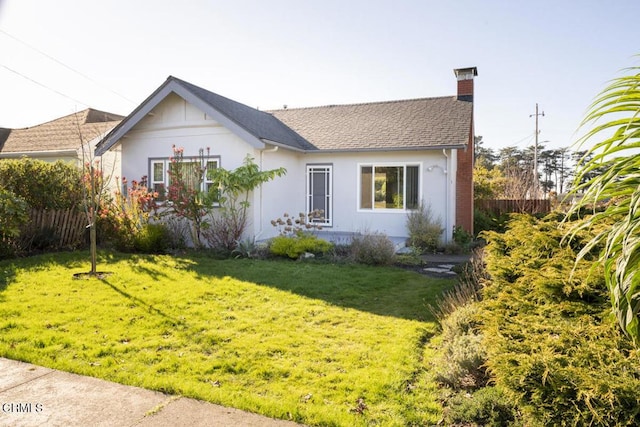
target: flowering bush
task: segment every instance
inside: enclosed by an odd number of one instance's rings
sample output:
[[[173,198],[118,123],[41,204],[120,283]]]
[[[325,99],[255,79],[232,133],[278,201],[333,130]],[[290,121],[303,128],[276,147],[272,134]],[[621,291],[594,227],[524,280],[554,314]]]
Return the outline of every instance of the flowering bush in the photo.
[[[202,246],[201,236],[203,227],[208,227],[205,218],[213,207],[215,195],[201,190],[201,186],[207,173],[210,155],[210,149],[200,149],[198,156],[189,161],[185,161],[183,148],[172,145],[173,155],[170,159],[170,166],[168,172],[170,183],[167,194],[169,213],[188,220],[191,225],[192,242],[197,248]]]
[[[157,206],[156,201],[158,193],[149,191],[147,185],[147,177],[145,176],[139,181],[133,180],[127,190],[126,196],[118,189],[112,199],[103,200],[100,206],[99,215],[101,226],[101,231],[103,239],[115,245],[117,249],[125,251],[135,250],[139,240],[146,231],[150,220],[157,216]],[[122,181],[123,187],[128,185],[127,179],[123,177]],[[143,245],[148,248],[148,244]]]
[[[302,232],[316,230],[322,230],[322,225],[315,222],[317,220],[323,219],[324,211],[315,209],[307,214],[299,213],[297,218],[291,217],[288,213],[284,213],[283,216],[271,221],[271,224],[278,229],[280,235],[285,236],[294,236]]]

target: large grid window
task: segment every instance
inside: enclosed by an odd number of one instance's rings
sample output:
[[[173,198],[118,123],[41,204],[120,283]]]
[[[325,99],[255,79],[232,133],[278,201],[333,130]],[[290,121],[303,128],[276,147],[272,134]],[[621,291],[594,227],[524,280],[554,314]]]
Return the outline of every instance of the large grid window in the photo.
[[[419,200],[419,165],[360,165],[360,199],[359,208],[365,210],[408,210],[418,208]]]
[[[150,178],[149,182],[151,189],[159,194],[158,200],[162,201],[166,199],[167,190],[170,184],[170,176],[169,171],[172,166],[172,162],[168,159],[154,159],[150,160]],[[185,160],[181,164],[183,171],[183,175],[189,189],[195,189],[198,184],[199,169],[203,167],[199,160],[189,162]],[[206,176],[197,190],[209,192],[214,183]],[[206,164],[206,169],[211,170],[219,167],[219,159],[209,159]]]

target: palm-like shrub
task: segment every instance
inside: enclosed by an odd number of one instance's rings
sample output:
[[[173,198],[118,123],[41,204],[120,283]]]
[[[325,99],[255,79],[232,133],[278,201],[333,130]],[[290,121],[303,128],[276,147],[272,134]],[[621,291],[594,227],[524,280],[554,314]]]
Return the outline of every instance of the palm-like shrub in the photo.
[[[579,166],[573,192],[584,196],[574,205],[569,215],[576,215],[587,207],[593,208],[593,215],[587,217],[567,234],[569,239],[581,230],[604,224],[611,224],[593,237],[578,255],[578,260],[595,248],[601,246],[600,259],[605,268],[605,278],[609,289],[613,311],[622,329],[633,341],[637,347],[640,343],[640,158],[637,151],[640,147],[640,66],[627,69],[628,75],[615,79],[595,100],[582,125],[596,124],[578,143],[596,142],[587,152]]]

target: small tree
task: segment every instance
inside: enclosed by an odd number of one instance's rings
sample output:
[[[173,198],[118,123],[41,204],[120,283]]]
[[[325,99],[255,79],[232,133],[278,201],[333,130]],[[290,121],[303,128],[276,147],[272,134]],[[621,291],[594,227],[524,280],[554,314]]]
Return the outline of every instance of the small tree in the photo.
[[[219,209],[216,215],[211,215],[211,222],[206,234],[208,240],[211,246],[232,250],[236,247],[246,228],[248,219],[247,211],[250,206],[249,198],[251,191],[262,184],[286,174],[286,169],[281,167],[273,170],[261,171],[258,166],[248,154],[242,166],[232,171],[222,168],[218,168],[208,171],[208,177],[214,183],[210,197],[216,197],[219,204]]]
[[[172,145],[173,155],[170,159],[170,164],[168,172],[170,181],[167,197],[170,209],[169,213],[188,220],[191,226],[191,237],[195,247],[202,247],[201,235],[207,213],[213,208],[215,195],[210,195],[201,188],[208,169],[210,154],[210,149],[200,149],[198,156],[189,161],[185,161],[184,154],[184,149]]]
[[[105,178],[103,171],[103,163],[102,158],[96,158],[92,147],[89,140],[85,140],[78,117],[76,123],[79,140],[83,166],[82,173],[82,206],[87,218],[87,225],[90,235],[90,253],[91,269],[88,275],[95,276],[98,274],[97,269],[97,229],[96,225],[100,210],[103,203],[103,198],[107,195],[109,183],[112,173]]]
[[[100,160],[84,161],[82,182],[83,180],[83,208],[86,215],[90,237],[90,254],[91,266],[90,275],[97,275],[97,230],[96,223],[102,203],[102,198],[106,188],[105,180],[104,179]]]

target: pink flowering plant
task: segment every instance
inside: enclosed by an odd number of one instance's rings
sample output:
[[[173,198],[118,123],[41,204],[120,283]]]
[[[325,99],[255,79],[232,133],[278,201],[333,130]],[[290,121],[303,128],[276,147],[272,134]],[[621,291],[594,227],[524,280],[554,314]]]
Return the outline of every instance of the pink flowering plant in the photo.
[[[120,189],[115,190],[114,197],[101,204],[99,213],[103,228],[103,234],[116,245],[118,249],[127,251],[134,250],[136,239],[145,229],[152,218],[158,218],[158,206],[156,202],[159,196],[157,192],[149,191],[147,184],[147,177],[143,176],[139,181],[133,179],[130,184],[125,177],[121,178],[122,187],[127,189],[124,195]]]
[[[210,149],[200,149],[198,155],[190,158],[185,158],[183,148],[174,146],[168,172],[169,178],[169,184],[167,194],[167,201],[168,213],[189,220],[192,240],[195,247],[199,248],[203,246],[201,238],[203,228],[207,228],[209,225],[206,220],[206,216],[214,207],[216,203],[215,191],[209,192],[203,191],[202,186],[207,173],[210,157]]]

